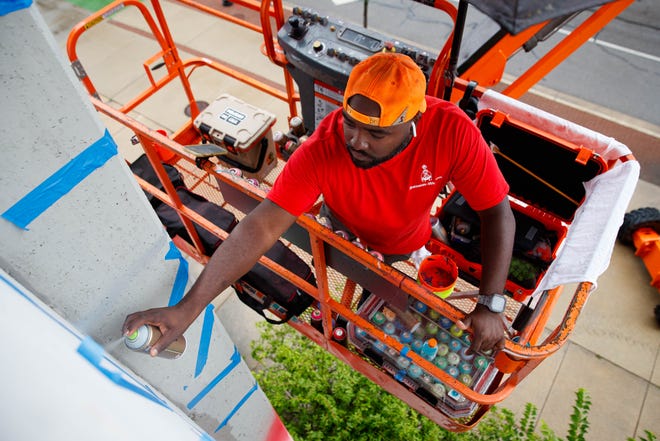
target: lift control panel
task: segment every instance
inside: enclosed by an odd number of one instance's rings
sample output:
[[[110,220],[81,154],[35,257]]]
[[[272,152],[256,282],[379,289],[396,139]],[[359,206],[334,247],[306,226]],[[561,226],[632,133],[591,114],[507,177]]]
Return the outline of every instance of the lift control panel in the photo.
[[[302,116],[308,129],[313,130],[324,116],[341,104],[346,83],[350,72],[354,66],[367,57],[381,51],[398,52],[409,56],[419,65],[428,80],[436,61],[435,56],[427,51],[368,29],[320,14],[310,9],[295,6],[285,25],[278,31],[278,41],[283,50],[289,63],[287,67],[297,84],[301,98]]]

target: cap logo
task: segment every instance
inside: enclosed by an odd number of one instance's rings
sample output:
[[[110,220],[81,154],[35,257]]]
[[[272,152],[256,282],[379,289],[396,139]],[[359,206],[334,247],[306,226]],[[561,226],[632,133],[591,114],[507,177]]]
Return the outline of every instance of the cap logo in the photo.
[[[407,108],[405,108],[399,117],[394,121],[393,125],[402,123],[406,121],[407,112]]]

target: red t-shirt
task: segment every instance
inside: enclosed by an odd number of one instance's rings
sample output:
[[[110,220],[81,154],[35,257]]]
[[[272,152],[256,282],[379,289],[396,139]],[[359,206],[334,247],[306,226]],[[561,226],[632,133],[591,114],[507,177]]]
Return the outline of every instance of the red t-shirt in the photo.
[[[324,118],[312,135],[290,158],[267,197],[279,206],[296,216],[308,211],[321,196],[334,215],[369,248],[385,254],[407,254],[422,247],[430,238],[430,210],[447,181],[451,181],[474,210],[481,210],[493,207],[503,200],[509,189],[491,152],[476,126],[457,106],[435,97],[427,97],[427,109],[417,123],[417,135],[401,153],[378,165],[366,170],[354,166],[345,145],[342,110],[338,109]]]

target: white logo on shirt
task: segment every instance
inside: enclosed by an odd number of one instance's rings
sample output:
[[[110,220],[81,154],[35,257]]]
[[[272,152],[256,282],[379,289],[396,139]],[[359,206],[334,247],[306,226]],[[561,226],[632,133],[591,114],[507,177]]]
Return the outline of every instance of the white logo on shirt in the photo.
[[[415,184],[410,186],[410,190],[418,188],[430,186],[434,186],[436,181],[442,179],[442,175],[434,178],[432,172],[428,170],[428,166],[423,163],[422,168],[420,175],[420,184]]]
[[[426,164],[422,165],[421,180],[422,183],[428,182],[432,180],[432,176],[431,172],[428,171],[428,168]]]

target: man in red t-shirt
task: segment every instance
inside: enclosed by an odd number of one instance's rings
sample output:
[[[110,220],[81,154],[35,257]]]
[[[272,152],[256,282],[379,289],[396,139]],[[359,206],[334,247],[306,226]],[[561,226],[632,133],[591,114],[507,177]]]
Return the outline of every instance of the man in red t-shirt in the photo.
[[[497,166],[493,156],[477,128],[462,111],[452,104],[436,98],[425,96],[426,80],[418,66],[408,56],[392,53],[381,53],[370,57],[353,68],[345,91],[343,106],[326,117],[312,135],[290,158],[265,200],[243,219],[216,251],[187,295],[176,306],[135,313],[127,317],[123,329],[128,335],[144,323],[156,324],[164,334],[152,349],[152,354],[159,351],[180,335],[215,297],[253,267],[256,262],[301,215],[323,197],[325,212],[369,248],[391,257],[390,261],[410,254],[423,247],[431,237],[430,211],[439,193],[450,180],[481,218],[482,275],[479,303],[460,325],[473,328],[472,349],[476,351],[504,347],[504,333],[500,313],[491,301],[503,293],[510,262],[515,226],[507,195],[508,187]]]

